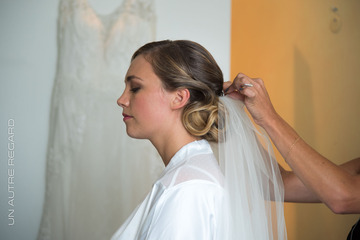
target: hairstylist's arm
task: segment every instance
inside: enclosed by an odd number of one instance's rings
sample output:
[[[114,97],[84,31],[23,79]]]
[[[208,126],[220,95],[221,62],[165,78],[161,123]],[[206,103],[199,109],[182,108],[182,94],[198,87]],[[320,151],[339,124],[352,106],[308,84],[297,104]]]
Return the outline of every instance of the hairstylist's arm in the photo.
[[[271,102],[263,82],[261,79],[253,79],[241,73],[239,73],[232,83],[225,83],[224,86],[227,95],[233,98],[242,100],[256,123],[264,128],[281,154],[299,179],[282,169],[282,173],[285,186],[285,191],[289,191],[285,194],[285,200],[290,201],[315,201],[313,194],[314,193],[318,199],[326,204],[334,213],[360,213],[360,176],[359,172],[360,164],[360,158],[346,163],[339,167],[321,155],[300,138],[296,131],[277,114]],[[291,185],[295,190],[296,186],[304,191],[298,192],[303,195],[297,199],[291,192]],[[307,187],[308,191],[301,187],[301,182]],[[251,84],[247,87],[246,88],[246,84]]]
[[[312,191],[308,189],[294,172],[285,170],[280,164],[279,166],[284,184],[285,194],[284,198],[286,202],[312,203],[316,203],[320,202],[320,201],[316,194]],[[360,158],[357,158],[338,166],[345,170],[349,173],[353,175],[360,175]]]

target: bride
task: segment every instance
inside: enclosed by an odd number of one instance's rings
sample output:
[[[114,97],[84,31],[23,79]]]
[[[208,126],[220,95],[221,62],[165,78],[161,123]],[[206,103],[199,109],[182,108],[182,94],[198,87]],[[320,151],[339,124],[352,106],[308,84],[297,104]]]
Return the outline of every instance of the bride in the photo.
[[[113,236],[112,240],[149,239],[159,240],[180,239],[287,239],[283,214],[283,188],[276,162],[272,157],[271,146],[266,136],[254,127],[246,115],[240,102],[222,96],[223,82],[222,73],[215,60],[207,50],[197,43],[184,40],[173,41],[167,40],[146,44],[135,52],[125,78],[126,89],[117,101],[123,110],[123,120],[126,125],[127,134],[133,138],[149,140],[157,150],[163,161],[165,169],[145,199]]]

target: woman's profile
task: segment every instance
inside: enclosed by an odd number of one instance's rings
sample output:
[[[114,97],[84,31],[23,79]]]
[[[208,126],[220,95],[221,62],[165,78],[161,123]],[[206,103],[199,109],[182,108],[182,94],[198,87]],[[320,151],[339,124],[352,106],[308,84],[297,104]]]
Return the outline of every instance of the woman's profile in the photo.
[[[215,60],[205,48],[195,42],[184,40],[173,41],[167,40],[146,44],[136,51],[132,57],[130,66],[125,78],[126,87],[117,102],[122,107],[127,133],[131,138],[148,139],[156,148],[164,163],[165,169],[145,199],[113,236],[112,239],[167,239],[286,239],[282,205],[283,197],[282,184],[276,161],[271,161],[271,151],[268,143],[260,141],[267,138],[251,124],[244,111],[239,111],[243,106],[223,96],[223,75]],[[219,151],[216,158],[211,146],[219,146]]]

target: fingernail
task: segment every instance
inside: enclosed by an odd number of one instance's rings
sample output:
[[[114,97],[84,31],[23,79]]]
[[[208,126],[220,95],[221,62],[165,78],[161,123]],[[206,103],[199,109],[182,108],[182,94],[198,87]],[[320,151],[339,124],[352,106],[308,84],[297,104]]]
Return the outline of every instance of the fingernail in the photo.
[[[224,90],[224,94],[226,94],[229,89],[230,89],[231,85],[229,87]]]

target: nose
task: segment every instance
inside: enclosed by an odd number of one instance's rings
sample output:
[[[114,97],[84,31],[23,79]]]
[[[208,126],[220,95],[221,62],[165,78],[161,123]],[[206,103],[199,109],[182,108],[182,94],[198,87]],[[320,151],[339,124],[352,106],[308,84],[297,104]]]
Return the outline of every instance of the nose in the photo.
[[[129,106],[129,98],[127,97],[126,96],[125,92],[118,98],[117,103],[120,107],[124,108]]]

